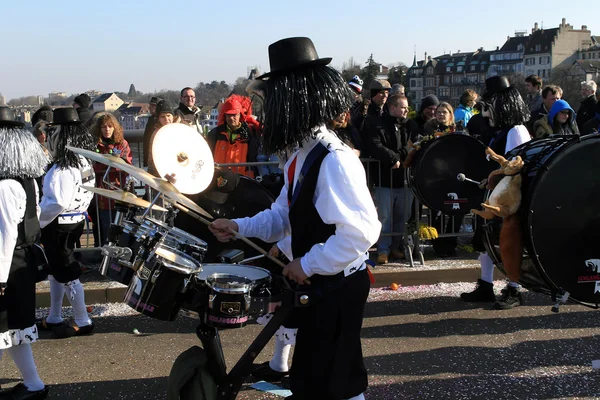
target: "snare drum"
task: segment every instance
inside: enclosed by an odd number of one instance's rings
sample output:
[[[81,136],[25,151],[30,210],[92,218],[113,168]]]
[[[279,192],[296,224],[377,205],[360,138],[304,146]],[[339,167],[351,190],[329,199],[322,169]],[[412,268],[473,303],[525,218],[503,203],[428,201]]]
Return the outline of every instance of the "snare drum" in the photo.
[[[507,159],[519,155],[526,162],[522,174],[522,200],[520,209],[525,251],[520,280],[525,288],[550,292],[562,289],[569,292],[571,299],[589,305],[596,305],[600,303],[600,201],[600,165],[597,160],[600,153],[600,134],[580,137],[557,137],[530,141],[514,149],[506,155]],[[484,244],[495,263],[502,269],[498,239],[499,229],[497,225],[495,229],[485,229]]]
[[[259,315],[274,311],[271,307],[271,275],[268,270],[259,267],[231,264],[207,264],[203,266],[202,271],[195,274],[192,280],[192,285],[186,296],[186,303],[183,307],[182,314],[189,317],[203,319],[208,325],[222,329],[243,327],[251,319]]]
[[[123,231],[133,236],[139,241],[145,240],[158,232],[164,237],[163,243],[169,247],[184,253],[190,256],[198,262],[202,262],[207,249],[207,243],[200,239],[180,229],[170,226],[162,221],[147,217],[140,224],[135,221],[124,221]]]
[[[460,215],[469,213],[470,209],[479,207],[484,197],[484,191],[475,184],[470,182],[457,180],[457,176],[462,173],[468,178],[478,181],[485,179],[492,170],[496,168],[496,164],[487,161],[485,154],[486,146],[478,140],[463,134],[449,134],[424,143],[422,147],[415,155],[411,167],[406,171],[411,190],[421,203],[432,209],[448,215]]]
[[[131,307],[143,314],[157,319],[171,321],[175,319],[179,313],[190,279],[201,270],[200,264],[186,254],[161,244],[157,246],[150,260],[141,265],[133,277],[123,300]]]

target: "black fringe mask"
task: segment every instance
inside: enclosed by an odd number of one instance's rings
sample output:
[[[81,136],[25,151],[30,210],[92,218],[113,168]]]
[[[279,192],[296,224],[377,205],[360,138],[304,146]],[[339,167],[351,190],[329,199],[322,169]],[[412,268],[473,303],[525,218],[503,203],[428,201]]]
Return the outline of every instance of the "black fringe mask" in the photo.
[[[263,145],[266,153],[275,153],[289,148],[300,147],[303,141],[312,136],[316,127],[327,124],[351,107],[353,100],[353,95],[351,89],[338,72],[330,67],[322,67],[297,69],[282,75],[271,76],[266,83],[264,110]]]
[[[517,89],[513,87],[508,88],[500,91],[493,96],[490,102],[491,102],[494,113],[493,119],[495,127],[500,128],[506,128],[525,124],[530,118],[530,112]]]
[[[71,168],[80,168],[81,164],[79,156],[66,148],[67,145],[92,151],[96,150],[96,141],[86,127],[81,124],[66,124],[53,126],[48,130],[47,139],[47,147],[51,154],[54,162],[62,169]]]

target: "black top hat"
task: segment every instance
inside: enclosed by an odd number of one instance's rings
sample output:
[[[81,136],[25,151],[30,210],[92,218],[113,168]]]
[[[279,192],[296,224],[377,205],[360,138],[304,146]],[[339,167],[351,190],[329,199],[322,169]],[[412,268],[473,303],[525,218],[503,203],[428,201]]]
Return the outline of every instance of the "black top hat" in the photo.
[[[6,106],[0,106],[0,127],[23,127],[24,123],[15,120],[14,112],[10,108]]]
[[[486,88],[484,93],[482,94],[482,98],[486,99],[490,99],[493,95],[502,90],[510,87],[509,80],[504,76],[495,76],[487,79],[485,83]]]
[[[293,37],[280,40],[274,43],[269,46],[269,59],[271,71],[256,78],[257,79],[262,79],[278,73],[283,73],[298,67],[321,66],[327,65],[331,62],[332,58],[319,58],[312,40],[306,37]]]
[[[65,107],[63,108],[58,108],[53,111],[53,118],[52,125],[71,124],[81,123],[77,110],[71,107]]]

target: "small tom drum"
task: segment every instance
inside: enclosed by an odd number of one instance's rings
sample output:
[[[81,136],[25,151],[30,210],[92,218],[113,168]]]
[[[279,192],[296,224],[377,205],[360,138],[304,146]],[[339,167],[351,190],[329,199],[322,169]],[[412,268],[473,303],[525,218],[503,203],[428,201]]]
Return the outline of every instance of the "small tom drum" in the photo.
[[[258,267],[233,264],[206,264],[201,271],[195,274],[192,281],[192,286],[188,292],[182,313],[190,317],[203,319],[207,325],[222,329],[243,327],[252,318],[272,311],[271,306],[271,275],[268,270]]]

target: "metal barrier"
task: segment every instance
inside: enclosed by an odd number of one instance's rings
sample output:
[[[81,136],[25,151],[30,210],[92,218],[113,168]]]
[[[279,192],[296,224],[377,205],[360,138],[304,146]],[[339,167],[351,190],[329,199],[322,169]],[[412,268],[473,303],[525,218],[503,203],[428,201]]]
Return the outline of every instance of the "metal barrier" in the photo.
[[[382,236],[403,236],[403,245],[406,259],[411,267],[415,265],[415,260],[421,265],[425,265],[422,249],[422,241],[419,235],[419,225],[423,222],[431,227],[436,217],[442,220],[438,231],[438,237],[442,238],[447,237],[471,236],[476,228],[476,220],[471,213],[465,214],[463,225],[473,227],[470,232],[458,232],[455,219],[450,216],[431,210],[421,206],[417,197],[413,195],[406,172],[400,169],[397,173],[404,172],[405,204],[403,212],[405,221],[404,228],[400,233],[393,230],[394,222],[394,212],[391,213],[391,221],[392,231],[388,233],[382,233]],[[143,132],[139,130],[125,133],[133,156],[134,165],[143,168]],[[365,168],[368,186],[372,189],[377,188],[370,180],[372,168],[377,168],[378,182],[381,182],[381,164],[379,160],[368,158],[360,158]],[[278,166],[280,161],[265,161],[263,162],[231,163],[214,164],[218,167],[241,167]],[[101,247],[94,247],[93,239],[90,246],[90,237],[93,233],[91,228],[88,224],[81,239],[86,245],[74,250],[79,252],[84,251],[99,251]],[[151,189],[142,184],[134,187],[136,195],[141,196],[145,194],[150,200],[157,194]],[[100,211],[96,200],[96,209],[91,211],[95,213],[95,221],[100,221]],[[99,238],[101,237],[100,226],[93,226]],[[153,217],[161,219],[161,213],[152,213]],[[109,219],[113,220],[113,210],[109,210]],[[390,209],[393,210],[393,199],[390,195]],[[390,189],[393,189],[392,181],[390,177]]]

